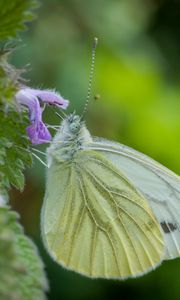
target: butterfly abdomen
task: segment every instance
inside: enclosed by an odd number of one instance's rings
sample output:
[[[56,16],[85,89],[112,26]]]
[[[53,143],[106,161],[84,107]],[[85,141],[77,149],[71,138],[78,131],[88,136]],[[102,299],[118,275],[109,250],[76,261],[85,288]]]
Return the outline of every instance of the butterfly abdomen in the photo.
[[[48,157],[48,164],[50,167],[52,159],[54,159],[60,162],[68,161],[72,161],[74,156],[76,152],[82,149],[83,149],[83,145],[86,143],[92,142],[92,138],[91,138],[90,134],[85,125],[81,120],[79,116],[74,114],[71,114],[65,118],[62,123],[60,129],[55,136],[50,147],[49,147],[47,151]]]

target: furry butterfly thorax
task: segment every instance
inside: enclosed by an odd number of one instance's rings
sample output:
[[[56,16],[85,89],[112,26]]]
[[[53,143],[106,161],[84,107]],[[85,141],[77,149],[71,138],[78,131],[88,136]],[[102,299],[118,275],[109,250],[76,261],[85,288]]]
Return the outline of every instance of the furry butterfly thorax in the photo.
[[[81,150],[85,144],[92,142],[92,139],[90,134],[84,122],[79,115],[74,114],[76,113],[72,113],[63,119],[58,131],[55,136],[50,146],[47,151],[48,156],[53,156],[56,160],[61,162],[64,161],[72,160],[74,155],[77,151]],[[49,161],[48,164],[49,166]]]

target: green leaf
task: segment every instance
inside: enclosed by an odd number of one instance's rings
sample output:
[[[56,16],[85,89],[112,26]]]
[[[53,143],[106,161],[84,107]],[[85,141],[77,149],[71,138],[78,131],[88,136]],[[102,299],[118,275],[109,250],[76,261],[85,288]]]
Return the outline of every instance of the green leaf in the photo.
[[[22,228],[18,222],[18,214],[14,212],[10,211],[8,207],[0,207],[0,299],[3,300],[41,300],[46,299],[45,294],[46,289],[47,291],[47,281],[45,276],[43,264],[41,261],[36,248],[32,241],[23,234]]]
[[[11,185],[23,191],[24,183],[24,177],[23,172],[24,168],[31,165],[32,161],[30,150],[28,149],[29,143],[26,133],[25,129],[28,123],[28,118],[24,112],[19,113],[14,111],[10,107],[6,114],[4,111],[0,111],[0,190],[8,190]]]
[[[37,2],[33,0],[1,0],[0,3],[0,40],[6,40],[12,38],[17,37],[17,32],[26,28],[25,23],[32,20],[34,15],[32,9],[37,7]]]

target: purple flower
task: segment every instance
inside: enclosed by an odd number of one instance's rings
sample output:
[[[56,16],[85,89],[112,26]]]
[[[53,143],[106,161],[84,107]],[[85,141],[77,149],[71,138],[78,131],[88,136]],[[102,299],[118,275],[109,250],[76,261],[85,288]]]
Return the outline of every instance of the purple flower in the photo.
[[[45,125],[42,120],[42,116],[43,108],[41,108],[40,103],[42,100],[42,103],[53,105],[60,107],[63,109],[66,109],[69,103],[69,101],[62,98],[57,92],[49,90],[32,89],[28,87],[24,87],[18,91],[15,96],[18,103],[27,106],[29,110],[29,116],[31,124],[31,125],[26,128],[27,132],[30,139],[33,144],[39,144],[43,143],[48,142],[51,140],[51,135],[49,131]]]

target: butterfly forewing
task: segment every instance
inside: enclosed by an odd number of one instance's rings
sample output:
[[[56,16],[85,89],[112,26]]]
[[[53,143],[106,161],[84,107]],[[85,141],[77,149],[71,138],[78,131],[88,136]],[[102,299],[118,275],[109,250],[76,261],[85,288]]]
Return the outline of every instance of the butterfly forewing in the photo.
[[[136,276],[140,275],[157,266],[163,258],[164,252],[164,245],[162,233],[160,226],[156,220],[147,201],[131,182],[116,165],[102,153],[91,150],[87,151],[83,150],[77,152],[70,163],[59,164],[54,162],[48,170],[46,194],[42,214],[42,234],[47,248],[55,260],[66,267],[91,277],[122,278]]]
[[[180,177],[152,159],[126,146],[117,143],[104,140],[105,139],[94,138],[94,143],[89,147],[93,150],[95,150],[102,154],[128,178],[144,196],[146,198],[150,205],[163,230],[166,249],[165,258],[168,259],[174,258],[180,256]]]

